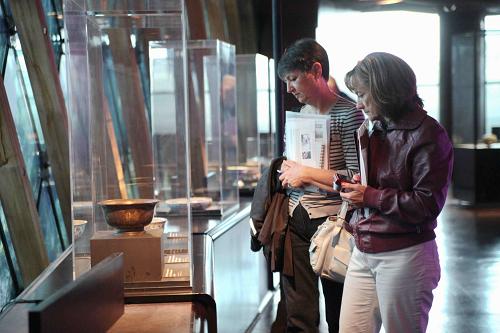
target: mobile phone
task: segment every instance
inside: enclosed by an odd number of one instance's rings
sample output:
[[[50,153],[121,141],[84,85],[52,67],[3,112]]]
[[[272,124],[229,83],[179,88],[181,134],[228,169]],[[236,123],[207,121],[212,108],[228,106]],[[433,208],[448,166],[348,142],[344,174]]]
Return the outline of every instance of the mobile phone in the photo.
[[[334,176],[333,189],[336,191],[340,192],[343,190],[342,183],[349,183],[354,184],[355,182],[347,177],[347,176],[340,174],[336,174],[335,178]]]

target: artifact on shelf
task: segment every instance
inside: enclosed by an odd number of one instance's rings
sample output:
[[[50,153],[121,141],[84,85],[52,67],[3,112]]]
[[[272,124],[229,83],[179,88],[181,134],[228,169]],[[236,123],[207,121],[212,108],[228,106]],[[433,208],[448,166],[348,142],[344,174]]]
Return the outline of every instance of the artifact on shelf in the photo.
[[[84,233],[87,222],[87,220],[73,220],[73,227],[74,239],[75,241]]]
[[[482,136],[482,142],[488,146],[488,147],[492,144],[498,142],[498,139],[496,135],[492,133],[488,133]]]
[[[190,198],[179,198],[169,199],[165,201],[170,213],[177,213],[186,212],[188,203],[189,202],[193,211],[201,211],[205,210],[212,205],[213,199],[210,197],[192,197]]]
[[[165,225],[167,221],[167,219],[162,217],[153,217],[153,218],[150,224],[146,225],[144,228],[145,231],[158,230],[163,230]]]
[[[145,226],[151,223],[154,215],[156,205],[158,204],[159,200],[155,199],[112,199],[98,202],[98,204],[103,210],[105,219],[107,224],[117,229],[118,232],[133,232],[144,231]]]

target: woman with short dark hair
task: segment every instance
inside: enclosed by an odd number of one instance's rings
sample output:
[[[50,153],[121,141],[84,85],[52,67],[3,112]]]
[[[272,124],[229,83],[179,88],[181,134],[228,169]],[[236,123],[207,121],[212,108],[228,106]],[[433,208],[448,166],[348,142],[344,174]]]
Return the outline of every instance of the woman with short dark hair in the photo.
[[[284,187],[288,187],[289,203],[289,213],[288,232],[291,240],[293,275],[282,274],[281,280],[287,313],[287,332],[318,332],[319,316],[319,299],[318,278],[312,269],[309,258],[310,240],[320,224],[329,216],[338,214],[342,201],[338,192],[332,193],[332,182],[337,173],[350,177],[359,172],[356,153],[355,132],[364,120],[362,113],[356,109],[353,101],[334,86],[332,90],[328,84],[329,78],[329,63],[327,54],[323,47],[314,40],[308,38],[297,41],[287,48],[278,65],[278,75],[286,83],[287,89],[299,102],[305,104],[300,110],[301,113],[323,114],[330,116],[330,140],[328,150],[328,169],[313,168],[291,160],[286,160],[282,163],[280,179]],[[325,298],[326,318],[331,333],[337,332],[343,285],[339,282],[331,281],[322,277],[321,281]],[[314,185],[327,191],[310,193],[303,189],[309,185]],[[312,144],[312,141],[305,140],[303,144]]]

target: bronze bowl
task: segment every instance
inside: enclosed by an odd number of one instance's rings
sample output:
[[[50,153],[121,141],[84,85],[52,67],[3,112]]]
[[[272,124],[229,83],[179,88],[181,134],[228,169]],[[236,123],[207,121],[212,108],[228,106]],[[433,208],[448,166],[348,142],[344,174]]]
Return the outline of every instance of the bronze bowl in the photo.
[[[153,199],[112,199],[98,202],[98,204],[103,210],[105,219],[107,224],[117,229],[118,232],[134,232],[143,231],[145,226],[149,224],[152,220],[155,212],[155,207],[159,200]]]

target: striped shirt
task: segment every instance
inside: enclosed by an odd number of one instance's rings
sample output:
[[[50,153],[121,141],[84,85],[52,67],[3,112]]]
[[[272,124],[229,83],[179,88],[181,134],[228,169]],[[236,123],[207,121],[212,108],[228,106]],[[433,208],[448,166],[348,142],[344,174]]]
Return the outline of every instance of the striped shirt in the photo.
[[[351,177],[359,171],[355,141],[355,135],[356,131],[364,121],[364,117],[361,111],[356,109],[354,104],[345,94],[339,95],[336,103],[331,108],[329,112],[330,120],[329,169],[334,170],[339,173]],[[340,207],[342,201],[340,196],[337,192],[325,194],[319,193],[304,193],[304,191],[294,189],[289,191],[289,213],[290,217],[299,203],[306,209],[311,219],[335,215]],[[306,105],[301,108],[300,112],[305,113],[319,113],[312,106]]]

